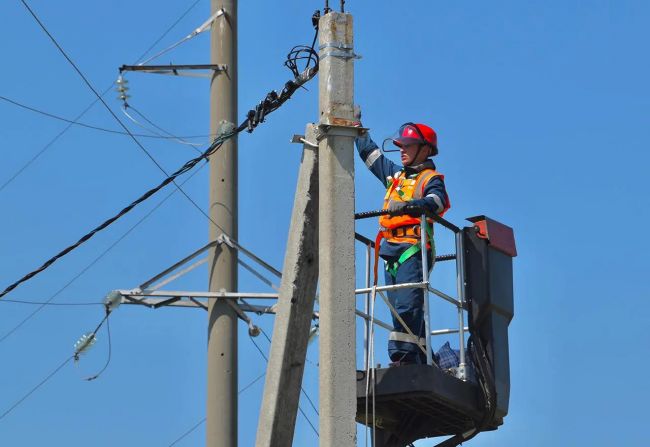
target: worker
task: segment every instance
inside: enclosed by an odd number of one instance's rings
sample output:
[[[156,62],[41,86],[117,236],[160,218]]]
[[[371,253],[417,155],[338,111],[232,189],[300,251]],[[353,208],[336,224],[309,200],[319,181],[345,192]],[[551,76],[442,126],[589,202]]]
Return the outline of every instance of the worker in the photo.
[[[384,141],[384,148],[397,146],[400,154],[402,167],[385,157],[367,132],[356,138],[355,143],[361,159],[369,169],[387,188],[384,199],[383,209],[392,212],[379,218],[380,230],[377,240],[378,244],[383,238],[377,253],[385,262],[385,285],[422,282],[422,260],[420,234],[421,215],[426,212],[442,216],[450,207],[443,175],[436,171],[436,166],[430,158],[438,153],[436,131],[423,124],[405,123],[393,136]],[[392,312],[394,330],[389,334],[388,351],[393,366],[426,363],[424,311],[424,291],[420,288],[403,288],[388,291],[389,303],[411,331],[412,336]],[[431,268],[434,254],[433,237],[433,221],[428,217],[427,222],[430,243],[427,250],[428,260],[427,265]],[[361,127],[359,111],[357,125]]]

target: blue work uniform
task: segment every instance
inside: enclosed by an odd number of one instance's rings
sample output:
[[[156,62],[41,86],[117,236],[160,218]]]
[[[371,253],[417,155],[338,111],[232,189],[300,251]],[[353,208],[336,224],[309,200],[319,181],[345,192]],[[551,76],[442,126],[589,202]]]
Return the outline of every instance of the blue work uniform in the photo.
[[[389,337],[388,350],[391,361],[422,363],[426,363],[426,356],[418,344],[425,347],[424,302],[424,291],[419,288],[407,288],[388,291],[388,300],[400,317],[418,339],[414,340],[406,331],[399,320],[391,313],[394,328]],[[415,176],[424,169],[436,169],[433,161],[429,159],[417,166],[401,166],[393,162],[383,155],[374,141],[367,134],[354,140],[360,157],[369,169],[384,185],[388,176],[394,177],[402,170],[407,177]],[[413,244],[383,241],[379,249],[379,254],[386,263],[385,282],[388,285],[422,281],[422,258],[420,253],[410,257],[394,270],[387,268],[395,265],[400,257]],[[439,176],[433,176],[424,187],[422,198],[410,201],[409,203],[435,213],[440,213],[448,208],[449,201],[443,178]],[[432,252],[428,250],[428,265],[431,269]]]

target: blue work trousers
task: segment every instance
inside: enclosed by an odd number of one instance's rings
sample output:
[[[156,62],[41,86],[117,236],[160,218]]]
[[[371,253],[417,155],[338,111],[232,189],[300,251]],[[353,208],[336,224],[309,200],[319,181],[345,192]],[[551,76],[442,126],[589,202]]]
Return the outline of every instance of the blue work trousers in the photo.
[[[424,308],[424,291],[420,288],[405,288],[388,291],[388,300],[404,322],[416,337],[425,339]],[[391,361],[411,362],[425,364],[426,356],[416,343],[404,340],[411,338],[401,323],[391,312],[394,330],[389,337],[388,351]],[[422,269],[422,255],[419,251],[398,267],[395,278],[387,269],[385,273],[385,281],[386,285],[420,282],[423,280]],[[397,258],[385,259],[387,266],[393,265]],[[429,272],[431,268],[431,251],[428,251],[428,260]]]

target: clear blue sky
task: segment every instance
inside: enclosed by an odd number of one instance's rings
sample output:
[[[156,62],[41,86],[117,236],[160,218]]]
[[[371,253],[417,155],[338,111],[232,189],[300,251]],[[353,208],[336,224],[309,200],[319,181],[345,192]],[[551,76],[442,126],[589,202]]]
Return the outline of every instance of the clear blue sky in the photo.
[[[446,216],[459,225],[468,216],[484,213],[515,228],[519,253],[515,261],[515,317],[510,328],[512,388],[509,417],[498,431],[481,435],[467,445],[484,446],[644,446],[649,440],[644,428],[650,394],[646,379],[650,316],[646,226],[650,217],[647,185],[650,63],[647,56],[649,4],[641,1],[451,2],[434,1],[376,2],[348,0],[348,10],[355,15],[356,50],[364,57],[356,63],[355,96],[377,141],[408,120],[428,123],[439,132],[439,169],[445,173],[453,208]],[[0,423],[2,445],[131,446],[166,446],[204,417],[206,313],[199,310],[167,309],[155,310],[123,306],[111,318],[113,357],[108,370],[94,383],[80,380],[102,368],[107,352],[105,331],[94,349],[76,366],[69,365]],[[129,138],[74,127],[1,192],[0,277],[3,286],[17,279],[161,180],[162,174]],[[313,82],[251,134],[240,135],[240,242],[276,267],[281,267],[301,148],[287,141],[317,117],[317,82]],[[104,90],[116,79],[118,66],[134,61],[193,1],[48,2],[33,0],[32,6],[97,89]],[[54,302],[98,302],[111,289],[132,287],[207,242],[207,221],[181,194],[176,194],[60,295]],[[95,99],[17,0],[3,2],[0,17],[3,62],[1,95],[72,119]],[[280,88],[291,74],[281,65],[290,47],[312,42],[311,15],[322,1],[240,2],[240,117],[269,90]],[[4,411],[72,352],[72,345],[81,334],[93,329],[102,315],[101,307],[48,307],[0,344],[0,411]],[[132,104],[161,126],[180,135],[206,134],[208,127],[208,84],[203,80],[130,73]],[[66,126],[0,101],[1,184]],[[122,235],[172,189],[167,190],[6,298],[41,301],[50,297]],[[253,445],[263,380],[241,394],[240,446]],[[141,140],[168,171],[195,155],[190,147],[149,139]],[[375,209],[381,204],[381,185],[357,162],[356,209]],[[241,387],[263,372],[265,363],[240,326]],[[165,63],[208,63],[208,38],[204,34],[160,60]],[[158,46],[159,50],[190,32],[209,16],[209,1],[202,0]],[[34,310],[32,306],[1,303],[0,334],[4,334]],[[201,206],[207,206],[207,169],[187,182],[186,190]],[[117,125],[106,110],[96,105],[82,121],[116,130]],[[316,445],[317,439],[303,417],[299,415],[295,446]],[[206,271],[199,269],[176,286],[199,291],[206,288]],[[453,272],[442,265],[432,276],[441,289],[453,291]],[[317,366],[306,365],[305,390],[317,400]],[[248,273],[241,272],[241,291],[270,291]],[[452,309],[439,305],[431,321],[439,327],[453,320]],[[177,445],[203,445],[202,426]],[[384,332],[378,331],[377,361],[385,363]],[[450,249],[449,236],[439,231],[441,252]],[[255,317],[270,335],[272,317]],[[370,236],[376,225],[366,221],[357,229]],[[109,94],[109,104],[122,117],[115,94]],[[306,402],[301,404],[314,423],[318,418]],[[266,353],[269,344],[261,337],[255,340]],[[318,359],[317,346],[310,347],[309,359]]]

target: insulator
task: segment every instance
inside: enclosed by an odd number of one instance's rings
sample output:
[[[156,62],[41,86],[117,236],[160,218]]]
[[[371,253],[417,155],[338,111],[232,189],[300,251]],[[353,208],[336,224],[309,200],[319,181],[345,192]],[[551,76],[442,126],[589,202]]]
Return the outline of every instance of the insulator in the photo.
[[[116,90],[119,94],[118,99],[122,101],[126,101],[130,96],[131,95],[127,95],[127,93],[129,89],[128,84],[128,80],[124,79],[122,75],[120,75],[116,81],[117,86]]]
[[[122,299],[122,295],[117,291],[111,291],[104,299],[104,304],[108,307],[108,311],[112,311],[118,308],[121,303]],[[125,99],[129,96],[125,96],[124,100]]]
[[[96,341],[96,337],[94,333],[90,332],[81,336],[74,345],[75,358],[84,353],[88,350],[94,345]]]

